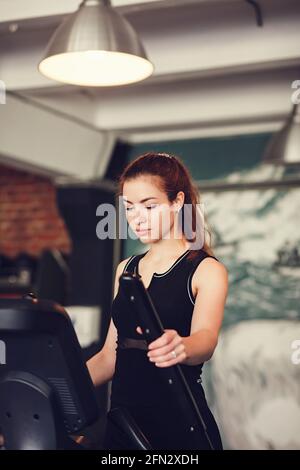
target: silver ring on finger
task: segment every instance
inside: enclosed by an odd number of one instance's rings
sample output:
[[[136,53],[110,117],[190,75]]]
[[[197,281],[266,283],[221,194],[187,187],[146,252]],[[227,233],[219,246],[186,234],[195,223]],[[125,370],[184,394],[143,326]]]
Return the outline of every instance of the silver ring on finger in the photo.
[[[172,350],[171,353],[174,359],[175,358],[177,357],[177,354],[175,350]]]

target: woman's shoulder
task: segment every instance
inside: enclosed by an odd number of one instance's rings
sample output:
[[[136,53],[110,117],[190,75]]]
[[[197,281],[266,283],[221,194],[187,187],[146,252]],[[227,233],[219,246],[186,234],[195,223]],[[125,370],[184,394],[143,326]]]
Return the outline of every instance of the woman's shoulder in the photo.
[[[117,271],[122,272],[123,272],[129,263],[130,260],[132,259],[133,255],[132,255],[127,258],[123,260],[118,264]]]
[[[219,279],[224,281],[228,281],[228,273],[225,265],[217,258],[213,255],[206,254],[204,257],[200,257],[197,261],[195,260],[196,264],[194,269],[194,273],[193,277],[196,284],[204,282],[209,282],[210,280],[214,280]]]
[[[131,263],[138,255],[139,254],[133,254],[120,262],[117,268],[118,272],[122,273],[123,272],[128,268]]]

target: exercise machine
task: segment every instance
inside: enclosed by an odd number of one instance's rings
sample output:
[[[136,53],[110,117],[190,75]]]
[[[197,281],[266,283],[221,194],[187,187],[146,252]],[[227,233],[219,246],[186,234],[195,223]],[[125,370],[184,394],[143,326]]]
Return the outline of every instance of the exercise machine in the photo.
[[[0,432],[4,437],[4,450],[51,450],[55,449],[68,450],[82,450],[86,448],[76,440],[76,436],[87,426],[95,422],[99,415],[94,386],[83,358],[82,352],[72,323],[69,316],[62,306],[54,302],[36,299],[32,294],[23,299],[12,299],[0,300]],[[117,408],[110,411],[109,417],[118,428],[127,435],[133,449],[152,449],[150,444],[126,409]]]

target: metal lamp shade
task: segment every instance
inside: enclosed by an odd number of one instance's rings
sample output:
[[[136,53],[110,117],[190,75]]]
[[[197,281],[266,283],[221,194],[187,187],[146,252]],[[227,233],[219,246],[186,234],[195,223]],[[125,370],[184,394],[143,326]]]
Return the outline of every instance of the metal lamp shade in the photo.
[[[145,51],[135,31],[127,20],[110,7],[109,2],[104,0],[88,0],[82,2],[78,10],[72,14],[60,25],[51,38],[44,58],[38,66],[40,72],[49,78],[65,83],[87,86],[113,86],[127,84],[143,80],[153,73],[153,65],[147,58]]]
[[[276,165],[295,166],[300,166],[300,116],[299,105],[294,105],[292,112],[283,128],[273,136],[266,150],[266,152],[263,158],[263,162]]]

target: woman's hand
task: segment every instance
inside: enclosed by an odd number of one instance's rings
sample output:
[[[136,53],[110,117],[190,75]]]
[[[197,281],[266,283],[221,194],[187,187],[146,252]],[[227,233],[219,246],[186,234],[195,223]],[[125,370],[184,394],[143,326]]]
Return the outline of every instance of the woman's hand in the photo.
[[[148,345],[148,356],[150,361],[154,363],[158,367],[169,367],[182,362],[186,359],[187,356],[184,342],[184,338],[179,335],[176,330],[164,330],[164,334]],[[137,332],[143,335],[141,328],[137,326]]]

